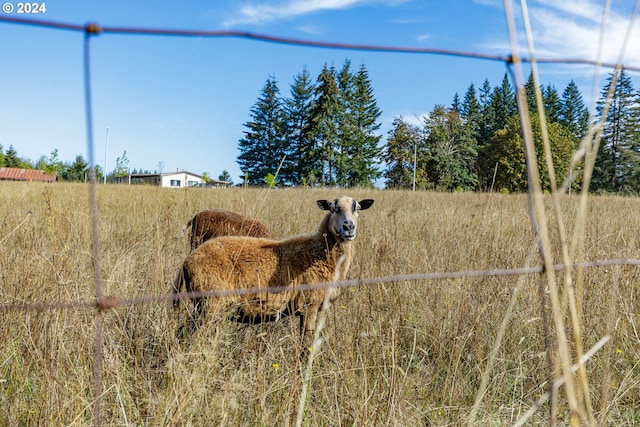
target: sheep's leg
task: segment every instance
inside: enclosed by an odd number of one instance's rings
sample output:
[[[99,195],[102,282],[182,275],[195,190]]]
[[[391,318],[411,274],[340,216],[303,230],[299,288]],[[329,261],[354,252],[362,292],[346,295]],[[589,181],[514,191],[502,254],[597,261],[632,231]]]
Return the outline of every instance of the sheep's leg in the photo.
[[[312,340],[316,325],[317,320],[317,316],[319,309],[320,305],[309,305],[301,316],[301,333],[304,338],[308,340]]]
[[[174,309],[179,305],[180,299],[176,297],[180,293],[180,289],[181,289],[184,282],[184,268],[181,267],[178,272],[176,278],[173,283],[171,291],[173,296],[172,301],[172,305]]]

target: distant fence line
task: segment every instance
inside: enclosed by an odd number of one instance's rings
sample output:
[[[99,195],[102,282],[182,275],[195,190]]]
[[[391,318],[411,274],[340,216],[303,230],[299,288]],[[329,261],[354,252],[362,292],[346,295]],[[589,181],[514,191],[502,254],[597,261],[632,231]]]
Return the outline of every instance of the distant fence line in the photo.
[[[291,291],[285,287],[255,290],[213,291],[160,296],[120,299],[114,296],[104,296],[98,234],[96,186],[92,121],[90,66],[91,37],[103,34],[166,36],[218,38],[236,38],[294,46],[391,53],[443,55],[471,59],[478,59],[502,62],[508,67],[515,62],[587,65],[617,69],[619,64],[576,58],[561,58],[519,57],[423,47],[390,46],[313,41],[237,31],[205,31],[102,26],[96,22],[82,25],[51,21],[5,16],[0,16],[0,23],[33,26],[84,33],[84,64],[85,116],[87,131],[87,145],[91,177],[90,206],[92,222],[92,252],[95,274],[96,297],[94,301],[40,303],[0,304],[0,313],[29,310],[36,311],[74,309],[95,309],[94,374],[94,397],[93,408],[94,426],[101,426],[102,370],[103,340],[102,335],[104,311],[127,305],[147,304],[196,297],[221,297],[239,294]],[[376,278],[348,280],[332,283],[307,284],[295,287],[298,291],[333,287],[349,287],[390,282],[518,275],[540,273],[544,272],[543,266],[506,269],[407,274]],[[580,263],[570,267],[560,264],[554,266],[554,270],[622,265],[640,266],[640,260],[630,259],[611,259]],[[640,66],[624,66],[627,70],[640,72]]]

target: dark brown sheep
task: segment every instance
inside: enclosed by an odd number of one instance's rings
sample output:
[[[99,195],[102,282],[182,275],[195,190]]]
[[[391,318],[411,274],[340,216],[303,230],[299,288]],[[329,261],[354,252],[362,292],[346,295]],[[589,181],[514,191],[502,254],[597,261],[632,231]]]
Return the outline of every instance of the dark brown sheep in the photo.
[[[222,236],[235,236],[270,237],[270,233],[265,225],[258,221],[233,212],[219,209],[210,209],[199,212],[187,223],[187,227],[191,227],[190,236],[190,250],[192,251],[205,242],[210,239]]]
[[[331,282],[345,279],[353,256],[353,241],[356,237],[358,212],[372,206],[375,200],[367,199],[358,202],[349,197],[343,196],[333,201],[319,200],[316,204],[323,210],[329,211],[315,233],[278,241],[262,238],[224,236],[207,241],[192,252],[184,262],[173,285],[173,293],[179,293],[183,287],[189,292],[216,290],[237,290],[249,288],[285,287],[291,289],[283,292],[233,295],[214,302],[224,301],[224,305],[237,304],[243,315],[256,319],[276,318],[283,313],[297,314],[301,316],[301,332],[310,337],[315,329],[317,315],[328,292],[332,301],[339,296],[340,288],[329,288],[301,291],[295,289],[296,285]],[[194,298],[198,317],[203,309],[202,298]]]

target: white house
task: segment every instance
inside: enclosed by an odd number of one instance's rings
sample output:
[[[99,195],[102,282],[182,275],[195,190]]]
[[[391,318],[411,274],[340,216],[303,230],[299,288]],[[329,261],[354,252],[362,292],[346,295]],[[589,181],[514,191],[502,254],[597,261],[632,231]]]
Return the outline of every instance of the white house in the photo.
[[[226,186],[230,184],[224,181],[209,180],[207,184],[202,176],[186,171],[178,171],[159,174],[129,174],[129,184],[139,184],[160,185],[161,187],[174,188],[213,186]]]

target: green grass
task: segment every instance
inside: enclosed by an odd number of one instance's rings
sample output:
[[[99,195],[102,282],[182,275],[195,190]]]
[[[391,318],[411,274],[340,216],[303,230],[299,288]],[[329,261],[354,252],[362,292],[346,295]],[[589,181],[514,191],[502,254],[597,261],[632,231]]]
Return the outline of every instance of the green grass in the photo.
[[[546,358],[545,334],[549,336],[552,359],[557,359],[554,327],[544,328],[540,292],[547,284],[542,274],[385,283],[346,289],[331,309],[323,335],[325,340],[315,360],[305,411],[305,425],[389,426],[466,425],[498,330],[517,285],[519,293],[476,417],[476,425],[511,425],[546,391],[550,370]],[[525,195],[453,194],[367,190],[164,189],[148,187],[98,186],[100,261],[104,279],[104,293],[122,298],[155,297],[166,294],[189,245],[181,230],[195,212],[212,207],[232,210],[263,221],[277,239],[315,230],[324,213],[315,206],[316,199],[346,195],[377,200],[372,208],[361,213],[351,278],[371,278],[410,273],[478,270],[541,265],[538,255],[527,265],[527,255],[535,243]],[[189,342],[179,342],[174,333],[187,313],[184,303],[175,315],[158,302],[118,307],[103,314],[102,425],[222,425],[267,426],[291,424],[296,415],[305,366],[296,318],[262,325],[242,325],[227,321],[223,315],[211,316]],[[88,186],[77,184],[2,183],[0,189],[0,303],[70,302],[91,301],[95,298]],[[0,311],[0,425],[85,425],[93,423],[95,309],[56,309],[41,311]],[[595,420],[601,425],[632,425],[640,422],[640,360],[638,268],[630,266],[611,266],[584,270],[581,325],[586,350],[607,333],[613,338],[586,366]],[[640,258],[638,198],[591,197],[585,237],[585,259]],[[578,198],[564,197],[563,210],[571,237]],[[569,424],[567,397],[561,388],[557,402],[557,424]],[[549,425],[549,409],[546,405],[534,417],[530,424]],[[554,259],[561,263],[560,244],[551,215]],[[566,327],[573,352],[572,325]]]

